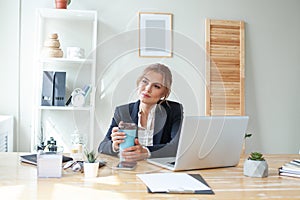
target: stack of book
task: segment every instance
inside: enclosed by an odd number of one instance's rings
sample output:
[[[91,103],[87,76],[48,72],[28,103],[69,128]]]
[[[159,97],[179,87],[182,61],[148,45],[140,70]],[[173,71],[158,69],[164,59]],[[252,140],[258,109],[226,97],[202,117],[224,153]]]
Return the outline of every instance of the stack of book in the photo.
[[[279,169],[279,175],[282,176],[287,176],[296,177],[300,178],[300,159],[295,159],[291,161],[287,163],[286,163],[281,167]]]

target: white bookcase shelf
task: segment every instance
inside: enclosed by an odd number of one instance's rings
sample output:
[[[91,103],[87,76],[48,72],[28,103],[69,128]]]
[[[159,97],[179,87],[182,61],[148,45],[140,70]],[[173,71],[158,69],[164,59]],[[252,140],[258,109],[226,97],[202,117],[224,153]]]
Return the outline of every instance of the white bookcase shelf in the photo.
[[[79,134],[83,137],[88,148],[93,149],[94,139],[94,132],[95,92],[96,88],[95,83],[97,38],[97,12],[88,10],[51,9],[37,9],[36,16],[36,48],[35,57],[36,69],[34,73],[36,78],[35,91],[35,100],[32,137],[32,151],[36,151],[36,146],[40,144],[41,140],[45,142],[52,136],[57,142],[57,146],[64,146],[64,152],[69,152],[72,144],[72,134],[77,130]],[[41,106],[42,89],[43,79],[42,75],[44,71],[61,71],[66,72],[66,92],[65,101],[67,101],[75,88],[82,88],[86,85],[91,85],[91,90],[83,107],[75,107],[71,105],[67,106]],[[60,48],[64,54],[62,58],[52,58],[44,57],[43,53],[44,43],[48,36],[53,33],[57,33],[60,44]],[[67,47],[79,47],[84,49],[85,58],[76,59],[67,57]]]
[[[48,18],[56,20],[64,20],[79,21],[83,21],[94,22],[95,18],[95,16],[97,17],[96,11],[81,10],[77,10],[59,9],[39,9],[39,17],[44,18]]]
[[[38,108],[41,110],[54,110],[69,111],[90,111],[94,108],[91,106],[84,106],[80,107],[68,106],[39,106]]]
[[[77,59],[61,58],[42,58],[38,61],[42,63],[61,64],[93,64],[94,59]]]

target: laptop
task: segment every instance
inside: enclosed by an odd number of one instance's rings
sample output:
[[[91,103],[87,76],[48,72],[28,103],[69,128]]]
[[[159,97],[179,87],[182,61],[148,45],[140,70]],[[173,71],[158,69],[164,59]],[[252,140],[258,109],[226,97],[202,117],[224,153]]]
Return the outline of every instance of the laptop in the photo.
[[[198,169],[213,168],[236,166],[239,162],[245,133],[248,123],[249,116],[185,116],[184,119],[178,146],[176,157],[150,158],[147,160],[148,162],[173,171],[177,171]]]

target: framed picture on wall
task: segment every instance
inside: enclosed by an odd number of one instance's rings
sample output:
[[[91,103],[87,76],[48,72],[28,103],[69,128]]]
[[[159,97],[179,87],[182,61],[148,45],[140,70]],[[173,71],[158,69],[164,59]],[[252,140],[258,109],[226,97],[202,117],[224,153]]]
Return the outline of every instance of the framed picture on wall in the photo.
[[[160,13],[140,12],[139,15],[139,57],[172,57],[172,14],[168,13]]]

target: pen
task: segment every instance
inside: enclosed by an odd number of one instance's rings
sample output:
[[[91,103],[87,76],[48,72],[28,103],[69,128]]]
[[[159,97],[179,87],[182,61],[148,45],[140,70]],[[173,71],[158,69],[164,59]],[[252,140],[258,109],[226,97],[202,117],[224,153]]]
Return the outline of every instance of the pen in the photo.
[[[167,193],[179,193],[188,194],[192,194],[196,192],[194,190],[182,189],[169,189],[168,188]]]

